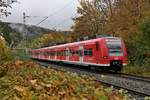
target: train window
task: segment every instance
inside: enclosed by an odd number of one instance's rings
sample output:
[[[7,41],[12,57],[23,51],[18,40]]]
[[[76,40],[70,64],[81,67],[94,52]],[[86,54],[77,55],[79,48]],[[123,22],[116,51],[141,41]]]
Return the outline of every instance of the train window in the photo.
[[[48,56],[48,52],[46,52],[46,56]]]
[[[92,56],[93,56],[93,52],[91,47],[89,50],[89,54],[87,55]]]
[[[73,54],[71,49],[70,52],[70,56],[74,55]]]
[[[55,56],[55,52],[53,52],[55,51],[51,52],[51,56]]]
[[[61,56],[63,56],[63,52],[61,50]]]
[[[42,55],[45,56],[45,52],[42,52]]]
[[[58,50],[58,55],[59,57],[60,53]]]
[[[92,48],[88,48],[90,49],[84,49],[84,56],[93,56],[93,52]]]
[[[59,51],[59,56],[61,56],[61,51]]]
[[[40,55],[44,56],[44,52],[40,52]]]
[[[61,51],[61,56],[63,56],[63,51]]]
[[[42,56],[42,52],[38,52],[40,53],[38,54]]]
[[[58,50],[56,53],[57,56],[59,56]]]
[[[29,55],[31,55],[33,53],[30,51],[28,51]]]
[[[66,56],[64,54],[64,51],[62,51],[62,56]]]
[[[76,51],[72,50],[72,56],[76,53],[74,52]]]
[[[66,56],[66,51],[64,49],[63,54],[64,52],[64,56]]]
[[[60,57],[61,53],[59,50],[59,55]]]
[[[69,56],[69,53],[67,49],[66,52],[66,56]]]
[[[79,55],[79,51],[77,49],[76,54],[77,57]]]
[[[62,56],[62,51],[60,51],[60,56]]]
[[[84,55],[87,56],[87,51],[88,50],[84,49]]]
[[[43,52],[43,55],[46,56],[48,54],[45,52]]]
[[[50,50],[48,53],[49,56],[51,56]]]
[[[49,52],[47,52],[47,56],[49,56]]]
[[[98,51],[99,47],[99,42],[96,42],[96,51]]]
[[[121,40],[117,40],[119,41],[107,41],[107,46],[109,55],[112,56],[123,56],[123,51],[122,44]]]
[[[58,52],[54,51],[54,56],[56,56],[56,53]]]
[[[65,50],[63,50],[63,56],[65,56]]]
[[[63,51],[61,51],[61,56],[63,56]]]
[[[58,52],[57,50],[56,55],[59,56],[59,51]]]
[[[73,55],[75,54],[75,51],[72,51]]]

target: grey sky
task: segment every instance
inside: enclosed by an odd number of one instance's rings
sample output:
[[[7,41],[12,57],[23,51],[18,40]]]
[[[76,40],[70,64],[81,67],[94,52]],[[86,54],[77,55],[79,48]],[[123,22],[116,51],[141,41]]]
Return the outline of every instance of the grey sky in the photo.
[[[78,0],[17,0],[21,3],[19,4],[13,4],[11,9],[9,10],[13,13],[8,17],[6,18],[2,17],[3,21],[19,23],[22,23],[23,17],[22,19],[23,13],[24,11],[28,17],[28,15],[31,16],[49,16],[49,18],[47,20],[40,24],[40,26],[45,27],[52,29],[55,28],[59,30],[69,30],[70,27],[73,23],[71,19],[71,17],[78,15],[76,14],[77,6],[79,5]],[[27,18],[27,24],[35,25],[43,19],[43,18],[38,17],[40,18]]]

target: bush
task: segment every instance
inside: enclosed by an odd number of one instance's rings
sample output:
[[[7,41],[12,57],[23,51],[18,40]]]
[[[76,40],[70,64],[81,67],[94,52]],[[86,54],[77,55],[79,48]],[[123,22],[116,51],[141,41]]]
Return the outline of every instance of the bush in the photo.
[[[0,65],[4,63],[9,60],[10,60],[10,51],[6,44],[5,40],[1,39],[0,40]]]
[[[143,23],[141,23],[139,28],[140,30],[139,35],[140,33],[139,37],[140,35],[139,40],[139,41],[137,42],[138,46],[137,50],[138,48],[140,52],[139,53],[143,55],[140,56],[143,61],[141,64],[142,66],[146,67],[150,67],[150,19],[146,19]]]
[[[129,34],[131,35],[127,36],[126,42],[127,46],[128,57],[129,61],[129,65],[126,69],[125,67],[125,72],[129,73],[140,74],[148,73],[148,71],[150,72],[150,19],[148,19],[144,21],[139,25],[139,31],[141,32],[137,33],[134,37],[133,34]],[[150,75],[150,73],[148,74]]]

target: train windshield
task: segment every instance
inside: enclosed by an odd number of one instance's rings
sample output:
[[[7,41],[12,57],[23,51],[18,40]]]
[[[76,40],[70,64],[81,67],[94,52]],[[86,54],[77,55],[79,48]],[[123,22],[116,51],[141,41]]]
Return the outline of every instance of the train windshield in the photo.
[[[109,40],[111,41],[107,41],[107,45],[108,51],[110,56],[123,56],[123,51],[122,44],[121,40]]]

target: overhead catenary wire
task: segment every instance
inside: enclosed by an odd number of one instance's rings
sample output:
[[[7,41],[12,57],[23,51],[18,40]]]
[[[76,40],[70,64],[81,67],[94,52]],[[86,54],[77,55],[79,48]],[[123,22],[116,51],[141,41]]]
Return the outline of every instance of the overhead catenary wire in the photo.
[[[72,1],[70,2],[60,9],[52,13],[47,17],[42,20],[36,24],[36,26],[40,25],[42,23],[50,17],[54,16],[55,15],[66,8],[67,7],[69,7],[67,6],[74,2],[74,0],[70,0]]]
[[[68,21],[71,20],[76,16],[77,16],[77,12],[76,14],[69,17],[61,21],[61,22],[54,26],[54,28],[56,28],[61,25],[65,23],[65,21],[66,23],[68,19]]]
[[[39,25],[47,19],[49,18],[47,17],[46,16],[43,20],[36,24],[37,27]]]

